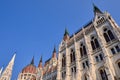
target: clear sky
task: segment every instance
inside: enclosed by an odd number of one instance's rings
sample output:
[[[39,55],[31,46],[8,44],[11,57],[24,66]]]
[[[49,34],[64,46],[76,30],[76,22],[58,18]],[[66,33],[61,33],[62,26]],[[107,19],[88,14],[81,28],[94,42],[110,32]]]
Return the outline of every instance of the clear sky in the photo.
[[[33,56],[34,56],[35,60],[35,65],[37,66],[39,62],[41,54],[42,56],[43,54],[43,61],[44,61],[51,57],[54,46],[55,44],[57,48],[58,51],[58,46],[61,41],[63,37],[65,27],[67,28],[70,34],[74,33],[93,18],[94,17],[92,4],[93,2],[103,11],[108,11],[116,21],[119,25],[120,23],[120,0],[0,0],[0,68],[3,66],[5,68],[10,60],[14,53],[15,52],[17,52],[15,63],[13,70],[12,80],[16,80],[19,72],[21,72],[22,68],[29,64]]]

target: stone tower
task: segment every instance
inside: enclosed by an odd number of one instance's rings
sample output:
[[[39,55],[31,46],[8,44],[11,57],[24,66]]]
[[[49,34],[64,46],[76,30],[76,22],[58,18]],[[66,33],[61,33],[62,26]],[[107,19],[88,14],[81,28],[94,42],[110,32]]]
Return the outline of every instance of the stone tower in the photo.
[[[1,75],[0,80],[11,80],[12,73],[14,62],[16,55],[17,54],[14,54],[11,60],[6,68]]]

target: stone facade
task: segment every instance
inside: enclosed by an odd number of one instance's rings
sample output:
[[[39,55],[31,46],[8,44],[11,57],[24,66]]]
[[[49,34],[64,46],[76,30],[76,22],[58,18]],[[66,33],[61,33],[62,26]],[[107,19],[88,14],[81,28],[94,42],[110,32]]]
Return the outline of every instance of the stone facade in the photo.
[[[58,57],[57,59],[56,54],[56,50],[54,49],[52,57],[46,61],[44,66],[42,66],[42,57],[39,64],[37,68],[36,67],[36,72],[34,72],[34,75],[36,75],[36,80],[120,80],[120,37],[120,29],[112,17],[108,12],[102,12],[99,8],[94,5],[94,17],[92,21],[91,21],[86,25],[71,36],[70,37],[66,28],[64,36],[59,46]],[[25,79],[17,79],[20,80],[27,80]]]
[[[59,46],[58,63],[57,76],[57,80],[120,80],[120,40],[120,29],[119,27],[108,12],[103,12],[98,8],[94,5],[94,17],[92,21],[91,21],[81,29],[70,37],[68,33],[65,34],[63,39],[60,45]]]

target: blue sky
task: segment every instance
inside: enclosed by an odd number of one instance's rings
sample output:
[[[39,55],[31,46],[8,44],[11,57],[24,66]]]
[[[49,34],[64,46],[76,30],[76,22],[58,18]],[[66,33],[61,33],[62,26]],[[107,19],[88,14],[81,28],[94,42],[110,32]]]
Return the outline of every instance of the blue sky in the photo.
[[[37,66],[39,62],[41,54],[42,56],[43,54],[43,61],[44,61],[51,57],[54,46],[55,44],[56,46],[58,51],[58,46],[61,41],[63,37],[65,27],[66,28],[67,28],[70,34],[74,33],[80,28],[88,22],[94,17],[92,4],[93,2],[103,11],[108,11],[116,21],[119,25],[120,23],[120,8],[119,10],[120,4],[119,6],[120,1],[118,0],[0,0],[0,67],[6,67],[12,56],[13,56],[14,52],[17,52],[15,63],[13,70],[12,80],[15,80],[17,77],[19,72],[21,72],[22,68],[29,64],[33,56],[35,57],[35,65]]]

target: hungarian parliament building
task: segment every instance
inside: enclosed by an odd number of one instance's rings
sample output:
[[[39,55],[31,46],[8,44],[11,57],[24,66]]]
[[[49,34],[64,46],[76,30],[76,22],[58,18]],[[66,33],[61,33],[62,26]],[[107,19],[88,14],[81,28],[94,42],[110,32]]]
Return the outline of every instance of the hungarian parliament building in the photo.
[[[93,5],[94,17],[91,21],[80,29],[75,33],[73,35],[69,35],[69,33],[66,28],[65,31],[62,41],[59,45],[58,53],[56,50],[56,48],[53,49],[53,53],[51,58],[45,61],[44,65],[43,66],[42,56],[40,59],[38,66],[35,66],[34,63],[34,57],[31,61],[27,66],[22,69],[18,76],[18,79],[16,80],[120,80],[120,28],[109,13],[105,11],[106,12],[102,12],[97,6]],[[9,80],[7,79],[2,79],[5,80]]]

